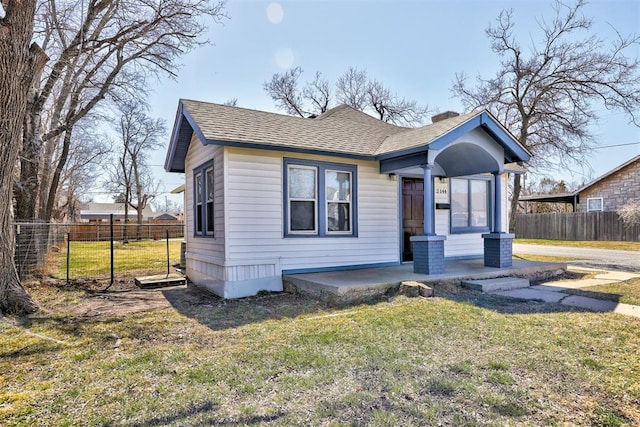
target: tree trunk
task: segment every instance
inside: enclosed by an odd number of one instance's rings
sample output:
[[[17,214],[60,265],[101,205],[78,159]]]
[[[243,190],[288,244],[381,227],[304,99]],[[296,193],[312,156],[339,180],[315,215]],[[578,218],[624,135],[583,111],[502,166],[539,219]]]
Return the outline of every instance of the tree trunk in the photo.
[[[519,199],[521,191],[521,174],[514,174],[514,181],[513,192],[511,202],[509,218],[509,232],[514,234],[515,230],[516,220],[516,216],[518,208]]]
[[[63,143],[63,148],[55,170],[54,171],[49,188],[44,215],[42,219],[49,223],[53,215],[53,211],[61,175],[69,155],[72,131],[72,127],[69,127],[65,132]],[[42,185],[47,185],[43,181]]]
[[[14,166],[17,161],[22,142],[23,121],[25,116],[29,92],[36,78],[40,73],[48,59],[45,53],[35,44],[30,45],[33,34],[33,24],[35,9],[35,0],[25,0],[20,2],[12,1],[4,3],[6,15],[0,21],[0,162],[3,166],[0,170],[0,206],[5,206],[0,211],[0,311],[5,313],[20,314],[34,312],[37,308],[20,283],[15,266],[14,253],[13,197],[14,179]]]
[[[42,143],[40,137],[40,113],[32,114],[31,109],[37,98],[35,90],[31,88],[27,102],[27,110],[23,122],[22,147],[19,157],[19,176],[18,181],[14,188],[15,204],[14,216],[17,221],[33,224],[22,227],[21,232],[15,236],[16,242],[15,260],[18,267],[18,275],[22,278],[32,273],[38,266],[39,261],[45,257],[41,252],[42,246],[40,228],[36,226],[39,186],[39,171]]]

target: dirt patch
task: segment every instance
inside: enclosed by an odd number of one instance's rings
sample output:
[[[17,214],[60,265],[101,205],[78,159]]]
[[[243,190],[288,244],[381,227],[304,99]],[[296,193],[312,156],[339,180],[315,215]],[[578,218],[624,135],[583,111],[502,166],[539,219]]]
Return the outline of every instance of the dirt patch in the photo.
[[[24,283],[26,290],[37,289],[33,294],[40,296],[39,306],[44,313],[66,313],[81,317],[108,317],[168,308],[172,307],[177,308],[196,305],[205,305],[216,306],[224,303],[224,299],[190,284],[186,285],[147,289],[141,289],[136,286],[133,279],[117,279],[110,287],[108,281],[92,280],[75,280],[68,283],[51,279],[40,279]]]

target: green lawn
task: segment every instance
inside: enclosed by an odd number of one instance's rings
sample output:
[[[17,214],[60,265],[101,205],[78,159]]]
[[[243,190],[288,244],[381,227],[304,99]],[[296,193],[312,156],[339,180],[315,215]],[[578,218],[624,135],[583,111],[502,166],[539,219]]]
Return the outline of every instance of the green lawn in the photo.
[[[143,240],[141,241],[131,241],[126,244],[119,242],[114,242],[114,272],[119,273],[137,271],[162,272],[166,271],[167,259],[167,251],[166,240]],[[94,242],[79,242],[75,241],[70,244],[69,272],[71,278],[92,278],[110,273],[110,242],[106,241]],[[169,250],[170,266],[180,262],[180,243],[183,239],[169,239]],[[56,267],[56,276],[61,278],[66,277],[66,258],[67,254],[65,249],[56,255],[54,263]]]
[[[556,240],[534,239],[514,239],[514,243],[541,245],[563,246],[570,247],[582,247],[604,249],[626,250],[635,251],[640,251],[640,242],[610,241],[572,241]]]
[[[437,298],[394,300],[336,310],[292,295],[272,295],[233,301],[208,300],[156,311],[116,317],[80,319],[59,311],[14,324],[0,321],[0,425],[248,425],[252,424],[295,425],[538,425],[587,425],[616,426],[640,424],[640,319],[615,314],[585,312],[555,304],[507,299],[442,285],[435,288]],[[43,301],[52,291],[43,285],[28,289],[37,301]],[[80,301],[85,296],[76,288],[55,290]]]

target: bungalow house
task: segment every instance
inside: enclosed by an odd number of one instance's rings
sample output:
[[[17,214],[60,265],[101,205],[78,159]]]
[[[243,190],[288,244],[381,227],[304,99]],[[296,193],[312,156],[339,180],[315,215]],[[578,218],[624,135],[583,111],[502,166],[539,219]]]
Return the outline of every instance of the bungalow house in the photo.
[[[483,257],[487,266],[499,268],[510,266],[512,235],[507,233],[506,181],[510,163],[530,160],[530,154],[487,110],[461,115],[448,112],[435,117],[433,124],[418,128],[405,128],[386,123],[342,104],[314,118],[303,118],[190,100],[180,100],[165,163],[165,171],[185,173],[186,273],[192,282],[228,299],[252,295],[262,290],[281,291],[283,274],[397,265],[411,261],[415,272],[427,274],[444,273],[444,259]]]
[[[601,176],[570,193],[522,196],[520,200],[526,202],[563,203],[571,204],[574,212],[611,211],[617,211],[630,201],[640,200],[640,156],[639,154]]]

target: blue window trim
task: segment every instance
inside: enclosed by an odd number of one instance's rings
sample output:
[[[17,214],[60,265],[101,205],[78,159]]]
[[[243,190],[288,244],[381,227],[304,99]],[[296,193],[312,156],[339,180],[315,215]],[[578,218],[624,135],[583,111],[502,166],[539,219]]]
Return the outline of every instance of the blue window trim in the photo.
[[[284,236],[288,238],[305,238],[316,237],[345,238],[358,237],[357,202],[357,165],[339,163],[290,158],[283,158],[283,211],[284,215],[283,232]],[[291,165],[314,167],[317,171],[317,204],[316,208],[317,222],[317,229],[315,233],[301,233],[289,232],[289,226],[288,169]],[[328,170],[350,172],[352,177],[351,190],[351,233],[337,232],[331,232],[327,231],[327,223],[325,180],[325,172]]]
[[[453,177],[449,179],[449,190],[451,206],[449,210],[449,214],[450,234],[465,234],[490,232],[490,224],[492,224],[492,208],[491,201],[492,191],[490,183],[491,183],[491,177]],[[471,204],[471,190],[470,192],[471,181],[486,181],[487,191],[487,225],[482,227],[453,227],[453,202],[452,204],[453,193],[451,187],[453,179],[466,180],[467,182],[468,213],[470,214]],[[470,221],[471,215],[468,216]]]
[[[212,159],[200,165],[193,169],[193,224],[194,228],[193,237],[200,237],[211,238],[215,237],[215,227],[213,223],[211,232],[208,230],[206,204],[206,170],[214,167],[214,160]],[[197,202],[196,191],[198,187],[196,184],[196,179],[198,174],[200,174],[201,183],[200,187],[201,191],[201,199],[204,207],[202,215],[202,231],[198,233],[197,226]],[[214,219],[215,217],[215,193],[214,195],[213,209],[214,211]]]

